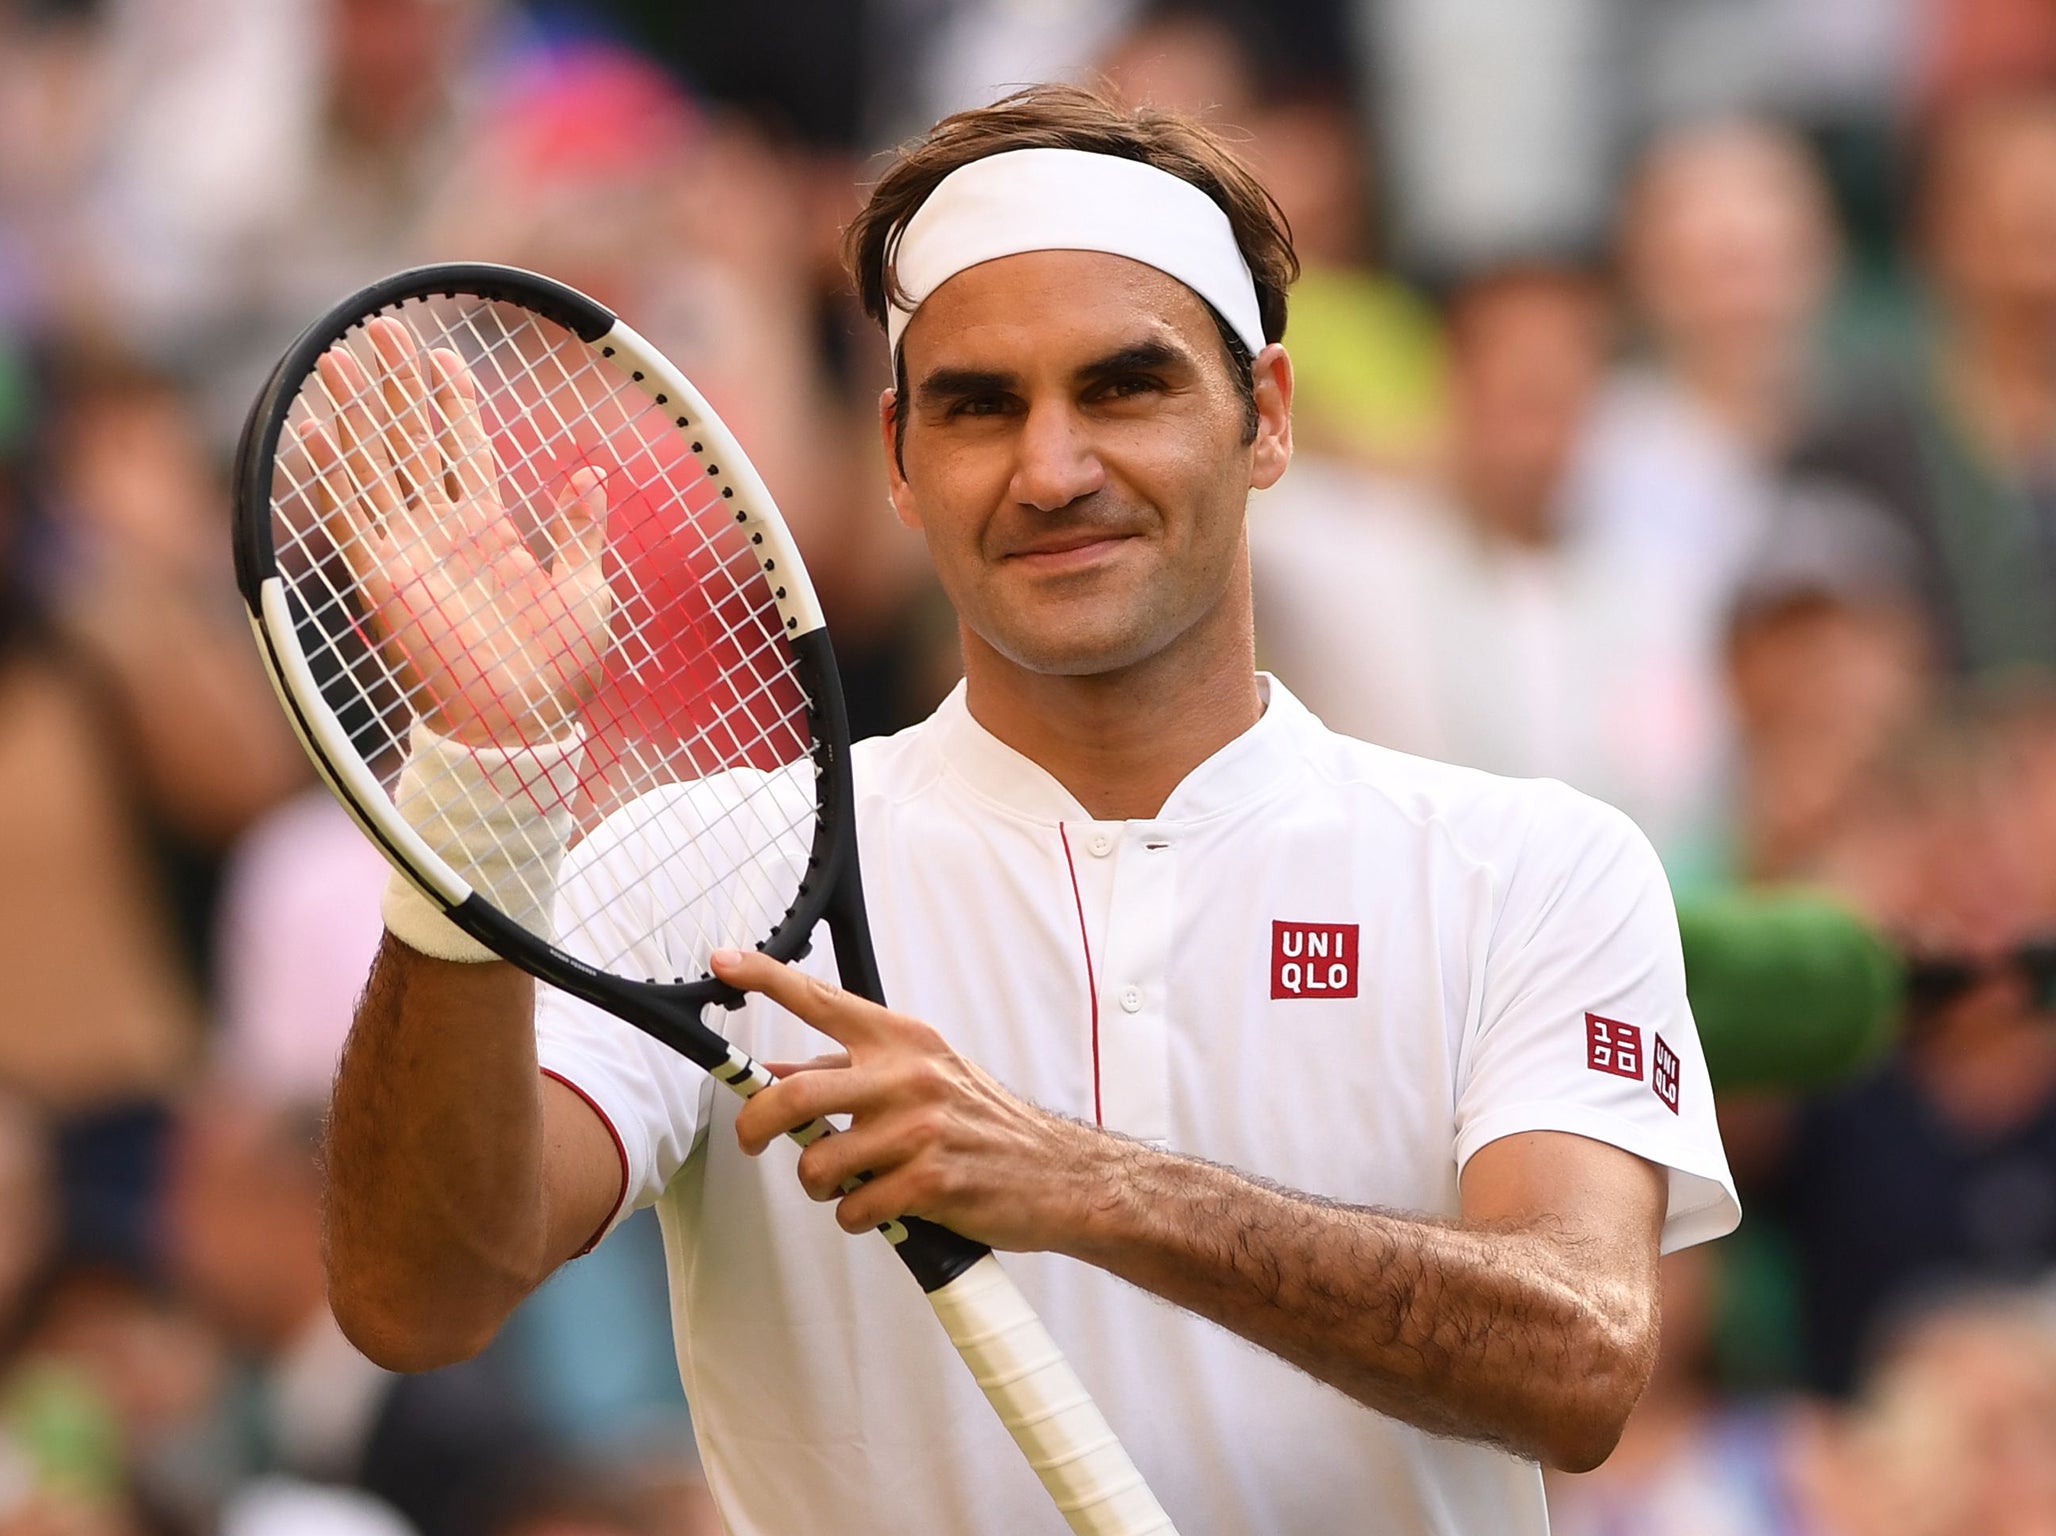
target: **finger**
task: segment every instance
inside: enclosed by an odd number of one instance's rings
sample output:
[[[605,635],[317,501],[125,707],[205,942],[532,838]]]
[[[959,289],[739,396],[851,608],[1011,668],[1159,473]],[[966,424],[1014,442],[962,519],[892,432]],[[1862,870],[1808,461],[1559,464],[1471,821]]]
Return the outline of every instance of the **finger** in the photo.
[[[922,1181],[912,1166],[903,1166],[877,1174],[841,1195],[835,1211],[836,1221],[847,1233],[860,1234],[912,1215],[924,1215]]]
[[[368,530],[368,510],[360,508],[341,462],[341,454],[330,434],[312,417],[287,428],[307,467],[306,483],[298,487],[310,502],[326,535],[340,548],[346,549],[363,538]]]
[[[758,952],[724,949],[713,951],[708,964],[717,978],[742,991],[760,993],[847,1048],[879,1038],[887,1027],[888,1011],[824,979],[811,976]]]
[[[383,428],[389,456],[408,488],[418,496],[444,502],[442,468],[428,409],[428,387],[421,370],[418,348],[409,327],[390,317],[380,317],[369,322],[365,330],[382,365],[379,397],[384,407]]]
[[[302,426],[298,437],[313,473],[313,497],[323,529],[341,556],[361,593],[360,604],[368,616],[381,613],[389,607],[397,591],[412,579],[412,566],[378,527],[367,501],[353,490],[343,464],[341,451],[329,432],[311,420]]]
[[[587,465],[573,472],[560,492],[547,535],[557,563],[555,569],[559,575],[587,569],[602,558],[605,549],[607,503],[604,471]]]
[[[341,451],[341,464],[350,482],[381,522],[389,526],[404,507],[404,498],[396,481],[369,404],[374,389],[360,362],[340,344],[324,353],[317,362],[317,372],[333,409],[333,423]]]
[[[481,418],[476,381],[456,351],[439,347],[427,354],[439,427],[437,439],[452,486],[451,495],[464,508],[489,514],[498,512],[496,483],[497,463]]]
[[[322,529],[346,562],[354,581],[365,588],[374,603],[381,605],[390,592],[377,547],[380,543],[369,509],[349,485],[340,450],[329,433],[319,424],[310,420],[298,427],[297,440],[304,451],[311,474],[309,489]]]
[[[811,1200],[823,1203],[836,1200],[851,1192],[866,1176],[875,1177],[897,1166],[898,1158],[876,1138],[860,1128],[819,1139],[802,1151],[797,1164],[799,1181]]]
[[[782,1078],[804,1072],[848,1067],[852,1062],[847,1052],[833,1052],[798,1062],[768,1061],[759,1062],[775,1077]]]
[[[740,1147],[749,1156],[758,1156],[776,1139],[826,1116],[855,1114],[877,1107],[882,1101],[881,1087],[874,1075],[859,1067],[804,1073],[781,1079],[751,1096],[737,1111],[735,1129]]]

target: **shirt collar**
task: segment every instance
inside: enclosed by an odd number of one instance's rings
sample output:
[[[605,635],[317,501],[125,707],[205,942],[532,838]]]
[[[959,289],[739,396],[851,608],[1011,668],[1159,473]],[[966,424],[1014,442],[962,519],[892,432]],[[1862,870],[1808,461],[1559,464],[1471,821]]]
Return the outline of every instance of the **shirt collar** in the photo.
[[[1287,788],[1307,760],[1307,733],[1319,724],[1281,682],[1261,671],[1256,677],[1265,708],[1257,722],[1202,762],[1171,792],[1156,822],[1187,823],[1203,820]],[[937,749],[945,767],[979,794],[1022,817],[1046,823],[1089,821],[1093,819],[1068,790],[1039,764],[999,740],[978,723],[967,708],[965,684],[959,682],[930,719]]]

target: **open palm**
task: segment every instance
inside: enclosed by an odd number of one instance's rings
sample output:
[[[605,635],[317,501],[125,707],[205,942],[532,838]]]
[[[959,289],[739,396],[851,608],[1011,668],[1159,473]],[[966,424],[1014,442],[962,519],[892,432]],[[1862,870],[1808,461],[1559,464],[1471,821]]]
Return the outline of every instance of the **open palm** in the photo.
[[[597,468],[571,474],[544,529],[550,556],[539,560],[500,501],[498,468],[480,416],[476,384],[457,352],[419,349],[407,326],[381,317],[366,328],[379,365],[374,379],[355,355],[339,344],[321,357],[316,368],[335,410],[327,422],[309,421],[298,433],[311,462],[323,523],[360,589],[374,638],[393,649],[413,706],[431,728],[472,745],[508,746],[566,735],[598,682],[612,602],[602,565],[607,523],[604,477]]]

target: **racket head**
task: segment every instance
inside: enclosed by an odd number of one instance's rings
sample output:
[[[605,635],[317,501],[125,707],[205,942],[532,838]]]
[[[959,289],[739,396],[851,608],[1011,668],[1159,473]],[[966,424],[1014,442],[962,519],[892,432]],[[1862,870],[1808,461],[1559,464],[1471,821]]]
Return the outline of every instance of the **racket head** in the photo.
[[[248,418],[235,465],[235,567],[262,657],[295,728],[322,778],[395,867],[468,933],[507,959],[648,1028],[738,995],[705,972],[713,947],[757,947],[782,960],[802,954],[853,858],[846,720],[828,638],[805,567],[773,500],[732,435],[689,380],[607,309],[564,285],[521,269],[469,263],[410,269],[354,293],[306,330],[275,367]],[[513,921],[439,857],[398,812],[393,795],[417,711],[445,718],[453,677],[477,689],[500,637],[517,633],[550,662],[540,675],[578,678],[584,747],[572,785],[517,771],[522,789],[571,826],[567,872],[605,858],[643,871],[638,890],[540,924]],[[465,737],[521,760],[547,732],[511,708],[504,722],[473,712]],[[403,425],[444,450],[438,482],[393,445],[374,472],[379,445]],[[520,568],[507,584],[466,569],[497,510],[503,558]],[[412,397],[392,395],[391,321],[411,337],[421,390]],[[469,434],[464,399],[438,391],[453,356],[470,381]],[[658,928],[670,930],[664,975],[650,956]],[[324,372],[342,354],[354,372]]]

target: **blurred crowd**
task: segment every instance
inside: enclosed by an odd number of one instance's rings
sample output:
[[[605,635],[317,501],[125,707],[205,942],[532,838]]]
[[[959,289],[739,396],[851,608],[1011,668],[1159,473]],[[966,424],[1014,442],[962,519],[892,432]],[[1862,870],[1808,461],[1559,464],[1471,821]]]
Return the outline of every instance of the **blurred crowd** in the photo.
[[[383,865],[311,781],[259,674],[228,565],[228,463],[243,410],[291,336],[352,287],[419,260],[483,258],[537,268],[595,294],[682,363],[750,446],[818,573],[860,735],[915,720],[953,683],[956,639],[916,543],[887,513],[874,426],[885,353],[845,293],[835,246],[883,150],[941,114],[1032,79],[1069,78],[1203,117],[1233,135],[1290,216],[1307,272],[1291,298],[1299,457],[1251,516],[1261,658],[1337,729],[1500,772],[1561,777],[1635,815],[1685,895],[1800,881],[1841,893],[1894,937],[1918,977],[1893,1051],[1860,1079],[1809,1094],[1730,1097],[1723,1120],[1750,1218],[1734,1240],[1667,1260],[1665,1357],[1618,1455],[1552,1493],[1563,1536],[2048,1536],[2056,1531],[2056,8],[2031,0],[801,0],[748,9],[689,0],[0,0],[0,1499],[0,1536],[701,1536],[714,1530],[671,1360],[660,1246],[643,1217],[550,1283],[477,1361],[416,1378],[381,1373],[341,1339],[322,1297],[317,1146],[329,1074],[372,948]]]

